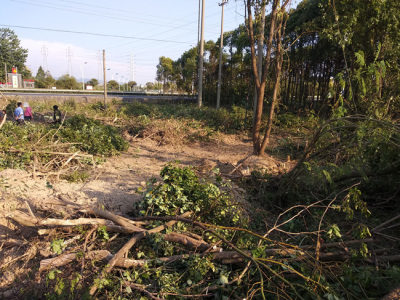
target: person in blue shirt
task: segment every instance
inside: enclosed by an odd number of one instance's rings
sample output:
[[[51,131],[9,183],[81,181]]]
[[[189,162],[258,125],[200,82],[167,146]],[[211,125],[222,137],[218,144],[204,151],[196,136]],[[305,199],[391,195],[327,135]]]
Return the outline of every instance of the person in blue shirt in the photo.
[[[23,125],[24,123],[24,112],[22,107],[22,103],[20,102],[18,102],[17,105],[17,107],[14,112],[14,116],[17,123],[17,125]]]

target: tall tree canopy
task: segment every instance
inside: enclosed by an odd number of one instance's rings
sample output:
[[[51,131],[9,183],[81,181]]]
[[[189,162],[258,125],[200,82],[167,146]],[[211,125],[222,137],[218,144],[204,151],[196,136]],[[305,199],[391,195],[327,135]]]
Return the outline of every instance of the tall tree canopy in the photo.
[[[5,79],[5,70],[4,65],[7,64],[7,72],[10,73],[12,68],[14,67],[18,69],[18,72],[22,74],[24,78],[28,78],[31,76],[31,72],[27,68],[25,65],[28,54],[28,50],[21,47],[20,45],[20,41],[15,33],[11,30],[7,28],[0,28],[0,77],[2,80]]]

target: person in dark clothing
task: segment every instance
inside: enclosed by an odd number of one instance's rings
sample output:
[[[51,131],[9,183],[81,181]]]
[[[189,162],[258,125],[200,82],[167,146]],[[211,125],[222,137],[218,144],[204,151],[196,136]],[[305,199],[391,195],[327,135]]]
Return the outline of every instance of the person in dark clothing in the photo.
[[[57,105],[54,105],[53,108],[53,120],[55,124],[61,124],[61,111],[59,110]]]

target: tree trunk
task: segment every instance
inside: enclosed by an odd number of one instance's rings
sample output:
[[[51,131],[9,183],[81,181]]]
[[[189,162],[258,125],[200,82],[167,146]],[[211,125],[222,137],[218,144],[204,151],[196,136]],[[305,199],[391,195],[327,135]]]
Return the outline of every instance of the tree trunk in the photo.
[[[250,40],[251,51],[251,55],[253,71],[257,93],[257,104],[255,108],[256,110],[253,125],[253,146],[254,154],[260,155],[261,146],[260,133],[261,124],[263,108],[264,95],[265,89],[266,79],[270,66],[271,57],[272,49],[272,43],[275,30],[277,10],[280,0],[273,0],[271,15],[270,29],[267,44],[267,54],[264,60],[264,64],[261,79],[258,75],[258,71],[257,60],[255,50],[255,43],[253,23],[252,10],[252,0],[247,0],[247,6],[248,18],[247,27]]]
[[[285,17],[282,17],[279,22],[276,37],[277,45],[276,54],[277,52],[276,63],[276,77],[271,104],[267,126],[267,128],[262,145],[261,144],[260,155],[263,155],[266,147],[269,143],[270,136],[274,115],[274,111],[276,104],[278,100],[278,93],[280,90],[280,83],[283,60],[282,41],[281,36],[282,38],[282,27],[285,27],[286,24]]]

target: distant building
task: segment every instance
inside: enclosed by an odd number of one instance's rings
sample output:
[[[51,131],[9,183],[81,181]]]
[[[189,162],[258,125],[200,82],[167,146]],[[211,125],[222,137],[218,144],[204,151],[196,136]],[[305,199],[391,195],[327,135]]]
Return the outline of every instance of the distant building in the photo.
[[[30,79],[23,79],[21,74],[16,73],[13,69],[13,73],[8,73],[7,76],[8,82],[3,82],[5,83],[0,82],[0,87],[7,88],[21,88],[28,89],[35,88],[35,81]]]

